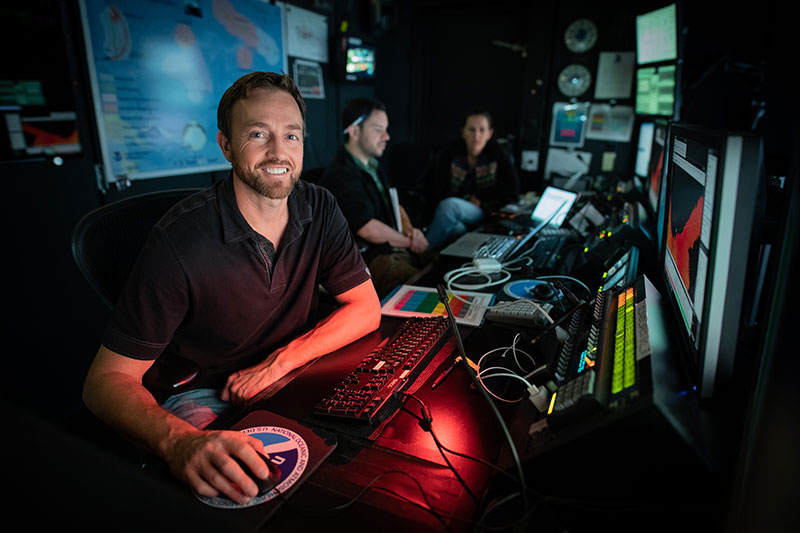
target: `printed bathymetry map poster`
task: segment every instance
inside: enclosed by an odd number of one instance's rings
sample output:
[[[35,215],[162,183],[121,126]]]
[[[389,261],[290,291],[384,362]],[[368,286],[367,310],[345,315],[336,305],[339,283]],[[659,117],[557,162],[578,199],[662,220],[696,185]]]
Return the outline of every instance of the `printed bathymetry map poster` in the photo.
[[[216,141],[216,111],[221,95],[240,76],[253,71],[287,72],[283,27],[283,5],[251,0],[81,0],[81,11],[106,183],[224,169],[229,167]]]

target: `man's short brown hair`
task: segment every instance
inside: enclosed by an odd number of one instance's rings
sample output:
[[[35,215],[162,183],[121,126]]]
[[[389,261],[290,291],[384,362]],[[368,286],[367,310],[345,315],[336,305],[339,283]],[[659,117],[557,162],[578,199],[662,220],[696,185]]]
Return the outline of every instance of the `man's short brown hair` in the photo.
[[[231,139],[231,125],[233,110],[236,103],[247,98],[249,90],[260,88],[285,91],[291,95],[297,103],[302,119],[303,132],[305,133],[306,111],[306,106],[304,101],[291,77],[281,73],[256,71],[245,75],[234,82],[225,92],[220,100],[217,115],[218,129],[226,138]]]

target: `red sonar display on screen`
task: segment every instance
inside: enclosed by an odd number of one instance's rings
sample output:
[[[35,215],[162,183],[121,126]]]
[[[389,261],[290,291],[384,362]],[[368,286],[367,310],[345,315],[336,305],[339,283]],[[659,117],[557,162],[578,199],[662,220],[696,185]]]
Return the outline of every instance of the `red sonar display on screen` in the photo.
[[[674,204],[671,204],[668,213],[669,220],[668,224],[667,245],[674,259],[683,282],[690,296],[694,299],[694,290],[697,272],[696,273],[697,258],[699,250],[704,198],[701,194],[697,199],[683,224],[678,224],[677,229],[673,224]]]

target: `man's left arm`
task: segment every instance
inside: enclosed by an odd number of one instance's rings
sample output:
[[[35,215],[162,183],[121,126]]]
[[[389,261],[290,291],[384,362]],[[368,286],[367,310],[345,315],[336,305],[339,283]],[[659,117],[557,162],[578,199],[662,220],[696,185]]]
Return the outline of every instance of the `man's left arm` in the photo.
[[[335,297],[340,306],[308,332],[271,353],[265,360],[258,364],[235,373],[229,377],[221,393],[221,399],[237,405],[241,405],[288,373],[320,356],[334,351],[352,342],[377,329],[380,323],[380,303],[371,279],[367,280]]]

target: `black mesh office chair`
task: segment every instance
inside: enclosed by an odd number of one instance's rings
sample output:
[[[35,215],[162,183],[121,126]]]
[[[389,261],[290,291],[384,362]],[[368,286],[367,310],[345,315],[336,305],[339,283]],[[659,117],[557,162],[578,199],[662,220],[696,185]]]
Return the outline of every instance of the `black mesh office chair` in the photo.
[[[132,268],[154,224],[176,203],[199,189],[174,189],[148,193],[120,200],[100,207],[86,214],[77,224],[73,232],[72,245],[73,256],[79,269],[89,283],[109,308],[113,307],[129,276]]]
[[[79,270],[109,308],[113,307],[124,287],[141,250],[154,224],[177,202],[200,189],[174,189],[148,193],[113,202],[89,212],[77,224],[73,232],[72,249],[74,258]],[[183,390],[190,382],[198,377],[197,367],[188,360],[159,358],[143,377],[143,383],[157,398],[162,399],[168,395]]]

